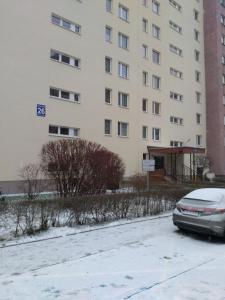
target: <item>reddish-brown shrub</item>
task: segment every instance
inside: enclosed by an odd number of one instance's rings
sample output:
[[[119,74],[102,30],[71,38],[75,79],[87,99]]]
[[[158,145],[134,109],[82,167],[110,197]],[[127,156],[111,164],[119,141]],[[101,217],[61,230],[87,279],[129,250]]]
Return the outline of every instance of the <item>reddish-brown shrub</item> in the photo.
[[[110,189],[117,188],[124,174],[124,165],[119,156],[109,151],[100,145],[95,143],[82,140],[74,140],[64,139],[45,144],[42,149],[41,154],[41,158],[42,168],[49,177],[54,180],[57,190],[61,196],[65,197],[84,194],[93,194],[100,193],[109,188]]]

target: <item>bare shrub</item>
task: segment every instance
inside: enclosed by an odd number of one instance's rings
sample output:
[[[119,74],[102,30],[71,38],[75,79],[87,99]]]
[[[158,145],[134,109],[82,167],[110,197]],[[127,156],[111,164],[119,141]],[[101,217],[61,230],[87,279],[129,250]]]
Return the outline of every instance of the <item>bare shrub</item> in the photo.
[[[124,166],[122,161],[119,156],[109,151],[98,144],[82,140],[67,140],[65,139],[52,142],[50,142],[43,146],[41,154],[42,167],[45,173],[55,182],[56,188],[60,196],[65,198],[85,194],[95,194],[104,192],[108,188],[118,187],[124,173]]]
[[[22,178],[23,182],[23,191],[29,200],[32,200],[38,197],[41,192],[42,192],[44,187],[43,182],[43,178],[41,173],[41,169],[39,165],[30,163],[22,167],[20,171],[20,177]]]
[[[138,173],[136,174],[132,175],[134,176],[129,177],[128,181],[129,185],[133,187],[135,191],[139,192],[147,190],[146,189],[146,176],[142,174]]]

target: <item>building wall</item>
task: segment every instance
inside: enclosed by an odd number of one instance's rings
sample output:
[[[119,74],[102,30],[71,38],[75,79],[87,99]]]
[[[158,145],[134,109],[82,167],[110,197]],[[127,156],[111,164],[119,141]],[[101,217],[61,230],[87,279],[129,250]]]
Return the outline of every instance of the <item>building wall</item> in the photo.
[[[19,170],[25,163],[38,161],[41,146],[50,140],[55,140],[59,138],[48,134],[49,124],[80,128],[80,137],[99,143],[119,154],[126,164],[126,176],[142,171],[141,165],[143,153],[147,152],[147,145],[165,147],[170,146],[170,141],[181,141],[187,146],[196,146],[196,135],[202,135],[201,147],[205,147],[205,84],[203,26],[203,1],[189,0],[177,0],[182,7],[181,13],[166,0],[160,1],[160,11],[159,15],[152,12],[152,1],[148,0],[148,6],[144,7],[141,0],[114,0],[112,13],[106,12],[104,0],[93,1],[63,0],[19,0],[2,0],[0,4],[0,30],[1,42],[0,53],[1,57],[0,68],[1,87],[0,92],[0,181],[16,181],[20,179]],[[80,103],[73,103],[49,97],[49,86],[81,93]],[[50,48],[80,58],[81,62],[80,70],[50,59]],[[76,34],[51,23],[51,13],[53,13],[81,25],[81,35]],[[117,121],[129,122],[129,136],[122,138],[117,135]],[[129,64],[129,79],[123,79],[118,76],[118,61]],[[129,108],[123,108],[118,106],[118,90],[129,94]],[[129,50],[118,48],[118,32],[129,35]],[[120,3],[129,9],[129,19],[126,23],[118,17],[118,7]],[[104,135],[104,119],[112,119],[112,134],[108,136]],[[112,74],[106,74],[104,64],[105,56],[112,57]],[[36,104],[46,105],[46,117],[36,117]],[[161,87],[158,91],[152,88],[152,75],[161,76]],[[161,139],[156,142],[152,140],[152,127],[161,128]],[[106,104],[104,100],[105,87],[112,89],[112,104]],[[161,114],[156,116],[152,112],[152,101],[161,102]],[[111,26],[113,31],[111,43],[105,41],[105,26]],[[152,63],[152,49],[159,51],[161,56],[160,64]],[[183,52],[182,57],[169,51],[169,43],[179,47]],[[160,27],[160,40],[152,37],[152,23]],[[183,101],[170,100],[170,90],[183,95]],[[176,78],[170,74],[170,67],[183,72],[183,79]],[[182,35],[169,27],[170,20],[182,27]],[[170,116],[183,118],[183,125],[170,124]],[[142,98],[148,98],[148,113],[142,112]],[[148,33],[142,32],[142,18],[148,19]],[[148,46],[148,60],[142,57],[142,43]],[[142,140],[142,126],[148,126],[148,139]],[[142,80],[142,71],[148,72],[148,85],[144,86]],[[196,62],[194,58],[194,48],[200,52],[200,61]],[[200,38],[198,42],[194,40],[194,28],[200,32]],[[196,69],[202,74],[199,84],[195,79]],[[199,12],[199,21],[194,21],[194,8]],[[201,103],[196,102],[196,90],[201,94]],[[201,124],[196,124],[196,113],[201,114]]]
[[[225,109],[223,97],[225,94],[225,87],[222,81],[222,74],[225,74],[225,66],[221,63],[222,55],[225,55],[224,47],[221,42],[221,38],[225,33],[225,27],[221,23],[221,15],[225,15],[225,7],[221,6],[220,1],[216,1],[204,0],[205,16],[205,50],[206,72],[206,90],[207,112],[207,143],[208,155],[212,164],[213,171],[218,175],[225,175],[225,131],[224,124]]]

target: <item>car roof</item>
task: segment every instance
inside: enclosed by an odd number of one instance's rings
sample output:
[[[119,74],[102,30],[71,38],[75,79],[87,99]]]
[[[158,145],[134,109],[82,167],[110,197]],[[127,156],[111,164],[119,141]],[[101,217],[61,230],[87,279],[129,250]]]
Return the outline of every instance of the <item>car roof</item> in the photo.
[[[221,188],[205,188],[201,189],[198,189],[191,192],[183,197],[183,198],[196,199],[208,201],[218,202],[222,200],[225,200],[225,189]]]

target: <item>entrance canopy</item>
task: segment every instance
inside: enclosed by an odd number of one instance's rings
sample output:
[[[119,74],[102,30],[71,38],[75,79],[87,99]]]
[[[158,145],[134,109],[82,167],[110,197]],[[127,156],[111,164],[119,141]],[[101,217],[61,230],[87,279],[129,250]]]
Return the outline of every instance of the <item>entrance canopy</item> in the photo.
[[[205,148],[187,147],[159,147],[147,146],[148,152],[150,154],[205,154]]]

